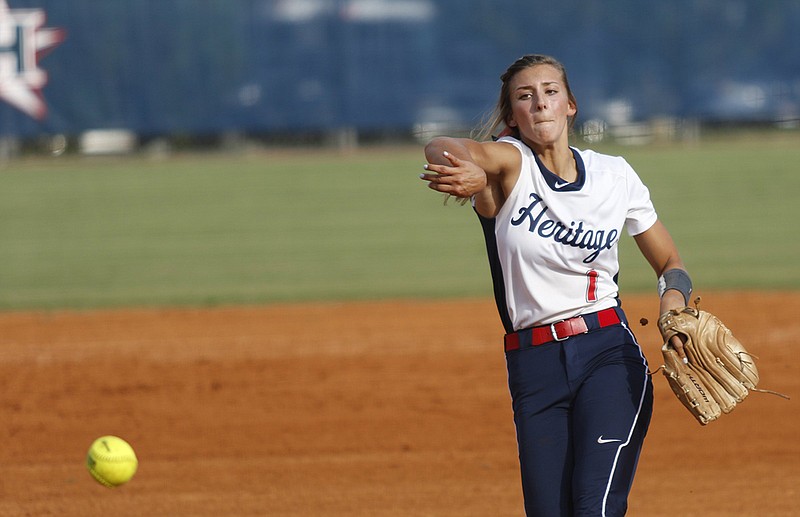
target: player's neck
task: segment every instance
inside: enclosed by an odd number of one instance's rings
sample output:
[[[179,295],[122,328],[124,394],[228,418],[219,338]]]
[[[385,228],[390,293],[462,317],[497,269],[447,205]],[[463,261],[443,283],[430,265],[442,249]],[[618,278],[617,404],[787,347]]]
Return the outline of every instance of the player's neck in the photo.
[[[559,147],[546,148],[535,151],[542,164],[550,171],[566,181],[571,183],[577,180],[578,175],[576,162],[571,149],[567,146],[557,146]]]

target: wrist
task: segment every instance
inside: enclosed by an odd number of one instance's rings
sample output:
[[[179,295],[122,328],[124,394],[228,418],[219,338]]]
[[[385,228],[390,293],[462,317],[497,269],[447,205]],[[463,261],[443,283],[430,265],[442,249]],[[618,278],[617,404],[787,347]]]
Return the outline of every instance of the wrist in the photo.
[[[682,269],[675,268],[664,272],[659,278],[657,287],[659,295],[662,299],[669,294],[672,299],[678,294],[682,300],[684,306],[688,305],[693,288],[691,279],[686,271]]]

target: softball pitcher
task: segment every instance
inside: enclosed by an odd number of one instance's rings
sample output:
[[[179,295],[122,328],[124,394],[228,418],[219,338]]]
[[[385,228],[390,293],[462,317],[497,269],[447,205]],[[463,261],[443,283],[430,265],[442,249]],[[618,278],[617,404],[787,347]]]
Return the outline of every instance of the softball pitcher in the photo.
[[[484,134],[503,129],[498,141],[438,137],[425,147],[427,173],[420,176],[433,190],[472,200],[483,229],[499,314],[506,331],[504,344],[517,436],[525,509],[529,516],[617,516],[626,514],[628,496],[652,411],[652,388],[645,357],[628,324],[618,296],[618,243],[623,230],[632,236],[659,279],[660,311],[686,306],[692,285],[669,233],[658,220],[647,189],[625,159],[572,148],[568,144],[569,129],[578,109],[563,66],[550,56],[527,55],[514,62],[503,75],[499,102]],[[682,343],[675,337],[672,345],[682,354]]]

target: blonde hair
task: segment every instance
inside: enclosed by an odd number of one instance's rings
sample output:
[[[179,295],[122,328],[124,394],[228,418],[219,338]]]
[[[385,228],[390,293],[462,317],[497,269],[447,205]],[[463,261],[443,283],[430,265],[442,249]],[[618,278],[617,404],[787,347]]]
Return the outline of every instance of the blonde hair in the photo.
[[[560,72],[569,100],[575,108],[576,112],[569,119],[570,129],[574,123],[578,107],[577,101],[569,85],[566,70],[563,64],[551,56],[538,54],[529,54],[521,57],[511,64],[500,77],[502,83],[500,93],[495,107],[478,129],[476,139],[480,141],[490,140],[497,130],[518,138],[520,133],[517,128],[508,127],[507,123],[511,114],[511,100],[510,83],[517,73],[528,68],[540,65],[551,65]]]

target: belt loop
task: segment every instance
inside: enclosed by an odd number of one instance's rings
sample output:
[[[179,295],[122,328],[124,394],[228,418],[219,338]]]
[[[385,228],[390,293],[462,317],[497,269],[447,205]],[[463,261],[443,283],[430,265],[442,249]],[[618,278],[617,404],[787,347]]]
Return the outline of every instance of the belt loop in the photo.
[[[519,349],[520,347],[520,340],[518,331],[513,333],[505,334],[504,341],[504,347],[506,352]]]
[[[617,313],[616,308],[610,308],[605,310],[604,310],[597,313],[599,327],[601,328],[621,323],[621,318]]]

